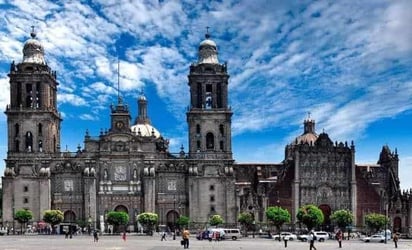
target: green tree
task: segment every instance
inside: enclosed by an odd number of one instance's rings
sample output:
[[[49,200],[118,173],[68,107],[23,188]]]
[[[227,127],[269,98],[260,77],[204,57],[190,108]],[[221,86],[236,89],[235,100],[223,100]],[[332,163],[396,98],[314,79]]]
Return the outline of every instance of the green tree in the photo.
[[[253,215],[249,212],[241,212],[238,217],[238,221],[242,226],[244,230],[244,235],[247,236],[247,232],[249,229],[250,231],[253,224],[253,219],[254,221]]]
[[[278,206],[274,206],[276,207],[268,207],[266,210],[266,215],[268,220],[277,228],[279,235],[279,241],[281,240],[280,231],[281,228],[284,223],[287,223],[291,221],[291,217],[289,211]]]
[[[365,216],[365,224],[371,229],[375,232],[377,232],[381,230],[384,226],[388,224],[389,220],[385,215],[376,213],[370,213]]]
[[[177,220],[176,224],[177,223],[179,227],[180,228],[188,227],[190,221],[189,217],[185,216],[180,216]]]
[[[154,226],[158,223],[158,215],[155,213],[145,212],[138,215],[137,216],[137,221],[145,228],[146,228],[148,234],[151,235],[153,234],[153,230]]]
[[[212,226],[216,226],[224,223],[224,221],[222,217],[220,215],[216,214],[214,215],[212,215],[209,219],[209,224]]]
[[[336,223],[337,226],[344,232],[346,227],[352,224],[353,222],[354,217],[351,211],[343,209],[341,210],[334,211],[330,218],[332,222]]]
[[[297,217],[298,221],[302,223],[307,226],[307,229],[310,230],[314,228],[323,223],[324,219],[324,217],[323,213],[317,206],[310,204],[308,205],[303,206],[298,210]]]
[[[25,227],[27,222],[29,222],[33,217],[33,215],[31,211],[27,209],[22,209],[15,212],[14,219],[18,221],[21,225],[21,233],[23,233],[23,227]]]
[[[62,211],[58,210],[45,210],[43,214],[43,221],[52,225],[52,229],[54,233],[55,228],[55,224],[56,225],[60,223],[64,220],[64,216]]]
[[[114,226],[114,231],[116,231],[118,230],[118,226],[122,225],[126,226],[129,221],[129,215],[125,212],[124,212],[111,211],[106,214],[106,220],[109,224]]]

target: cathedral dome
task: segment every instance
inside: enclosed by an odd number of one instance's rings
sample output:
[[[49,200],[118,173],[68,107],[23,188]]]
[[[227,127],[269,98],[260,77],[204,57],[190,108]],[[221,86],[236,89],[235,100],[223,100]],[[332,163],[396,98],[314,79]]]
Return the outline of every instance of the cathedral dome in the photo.
[[[26,42],[23,49],[23,63],[34,63],[41,64],[45,65],[44,53],[44,49],[42,44],[36,39],[36,33],[32,32],[31,33],[31,38],[28,40]]]
[[[304,133],[296,138],[294,142],[294,144],[300,144],[305,143],[312,144],[313,146],[314,142],[318,139],[318,135],[315,132],[315,121],[309,118],[304,121]]]
[[[149,137],[154,136],[152,137],[158,138],[160,137],[160,133],[159,132],[156,128],[149,124],[145,123],[141,124],[136,124],[132,126],[131,127],[131,131],[136,135],[145,137]]]
[[[314,144],[318,137],[316,134],[312,133],[306,133],[301,135],[295,138],[295,144],[299,144],[303,143]]]
[[[199,46],[199,50],[198,61],[199,64],[206,63],[213,64],[217,64],[219,63],[217,55],[218,54],[217,50],[217,46],[215,42],[214,41],[210,39],[210,35],[207,33],[205,36],[206,39],[201,42]]]
[[[207,38],[207,39],[204,40],[200,43],[199,48],[210,46],[214,47],[217,52],[217,47],[216,43],[212,40]]]

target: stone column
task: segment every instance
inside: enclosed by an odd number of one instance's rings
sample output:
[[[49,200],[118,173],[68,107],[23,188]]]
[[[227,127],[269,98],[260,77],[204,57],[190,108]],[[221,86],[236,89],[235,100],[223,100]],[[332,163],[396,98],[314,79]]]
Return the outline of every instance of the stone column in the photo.
[[[352,160],[351,165],[351,206],[352,212],[354,216],[353,225],[357,225],[357,191],[356,174],[355,155],[355,149],[353,145],[351,147],[351,156]]]
[[[292,215],[291,213],[292,220],[292,224],[295,224],[296,222],[296,215],[298,211],[300,203],[300,194],[299,196],[300,190],[300,182],[299,163],[300,161],[299,156],[300,158],[299,153],[298,151],[295,151],[294,168],[295,175],[292,186],[292,202],[293,200],[292,207]]]

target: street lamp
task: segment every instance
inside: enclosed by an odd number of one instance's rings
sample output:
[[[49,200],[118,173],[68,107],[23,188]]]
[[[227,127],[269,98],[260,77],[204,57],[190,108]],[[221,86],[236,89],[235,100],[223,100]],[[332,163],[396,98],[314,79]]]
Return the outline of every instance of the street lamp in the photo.
[[[173,236],[173,240],[177,239],[176,238],[176,210],[175,212],[176,204],[176,194],[174,194],[173,205],[173,232],[174,230]]]
[[[387,232],[388,216],[388,203],[385,203],[385,229],[384,236],[385,238],[384,243],[387,244]]]
[[[70,209],[69,224],[69,236],[71,240],[72,237],[72,214],[73,216],[72,207],[72,199],[73,187],[71,187],[70,190]]]
[[[278,191],[277,192],[278,198],[276,202],[277,202],[277,207],[276,205],[277,209],[277,216],[280,217],[279,212],[280,206],[279,208],[280,204],[280,203]],[[281,237],[280,226],[279,229],[279,233],[278,231],[279,235],[278,240],[279,242],[281,241]]]

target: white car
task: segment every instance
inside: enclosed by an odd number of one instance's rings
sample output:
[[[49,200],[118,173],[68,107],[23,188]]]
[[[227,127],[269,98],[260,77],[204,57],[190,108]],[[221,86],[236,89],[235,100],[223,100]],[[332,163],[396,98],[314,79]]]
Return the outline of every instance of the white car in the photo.
[[[297,240],[297,235],[289,232],[281,232],[280,235],[280,239],[283,240],[285,239],[290,241]],[[275,234],[274,236],[273,234],[273,239],[275,240],[279,240],[279,234]]]
[[[384,235],[376,234],[369,237],[365,237],[361,239],[365,242],[377,242],[384,243],[385,239]]]
[[[328,232],[320,231],[315,231],[314,234],[316,237],[316,241],[323,242],[329,239],[329,234]],[[310,240],[312,236],[311,234],[306,234],[308,235],[301,235],[297,238],[300,240],[305,242]]]

